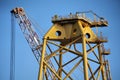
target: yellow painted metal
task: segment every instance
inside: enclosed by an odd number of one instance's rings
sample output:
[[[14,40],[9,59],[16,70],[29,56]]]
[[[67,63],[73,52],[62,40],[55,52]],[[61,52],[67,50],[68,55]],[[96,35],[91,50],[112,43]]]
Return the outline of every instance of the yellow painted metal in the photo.
[[[62,80],[60,76],[49,66],[49,64],[44,61],[44,65],[46,65],[51,71],[52,72],[54,73],[56,77],[60,80]]]
[[[40,64],[39,73],[38,80],[42,80],[43,76],[42,77],[43,73],[43,69],[44,63],[44,59],[46,47],[46,39],[44,39],[43,42],[43,47],[41,57]]]
[[[97,27],[107,26],[108,24],[108,22],[101,17],[92,12],[93,14],[94,19],[92,20],[86,17],[85,13],[82,12],[82,13],[77,12],[77,13],[73,15],[73,14],[68,15],[68,17],[59,17],[56,15],[54,16],[52,20],[53,24],[51,28],[49,30],[44,36],[42,45],[37,45],[36,49],[35,49],[33,43],[31,43],[31,36],[35,36],[35,35],[36,34],[31,35],[31,33],[29,34],[30,38],[28,36],[27,38],[28,42],[30,41],[31,46],[33,46],[32,50],[37,49],[35,58],[36,56],[37,61],[39,58],[37,57],[40,57],[39,70],[38,80],[65,80],[69,79],[72,80],[76,80],[73,77],[73,72],[76,71],[76,73],[80,76],[78,72],[77,69],[81,70],[78,67],[82,66],[83,70],[82,68],[84,79],[85,80],[108,80],[112,80],[110,72],[110,67],[108,62],[109,61],[105,59],[104,56],[109,54],[110,52],[104,48],[103,43],[108,41],[102,36],[98,36],[98,30],[96,35],[92,28]],[[30,29],[30,26],[29,21],[26,17],[23,9],[21,8],[16,8],[12,10],[11,13],[14,13],[16,18],[20,18],[17,16],[22,16],[23,18],[23,22],[20,19],[19,25],[22,26],[21,23],[24,23],[26,24],[28,21],[28,31],[33,32],[31,27]],[[35,42],[38,44],[37,38],[35,37],[34,38]],[[68,60],[66,60],[70,55],[71,53],[72,57],[73,58],[69,58]],[[25,28],[20,28],[25,30],[26,29],[26,25]],[[70,65],[70,69],[69,69],[67,65]],[[80,80],[81,76],[77,80]],[[79,43],[80,45],[76,47]],[[55,47],[48,46],[51,45]],[[73,47],[71,49],[71,46],[75,46]],[[39,53],[42,53],[39,55],[37,55]],[[92,57],[90,56],[89,58],[89,55],[92,55]],[[75,63],[73,64],[71,66],[71,63]],[[42,52],[41,52],[41,48],[42,48]],[[96,18],[99,17],[99,19]],[[49,51],[49,52],[47,51],[48,49]],[[95,65],[95,67],[92,66]],[[65,55],[68,54],[67,56]]]
[[[84,34],[83,33],[82,41],[83,53],[83,60],[84,72],[84,80],[89,80],[88,77],[88,67],[87,62],[88,64],[87,58],[86,45],[86,39]]]
[[[84,32],[85,35],[91,38],[87,38],[88,41],[93,42],[97,41],[97,37],[96,36],[89,26],[90,25],[86,25],[86,23],[82,22],[79,20],[78,21],[77,20],[75,24],[66,24],[62,26],[61,25],[56,23],[57,24],[54,24],[50,30],[46,33],[46,38],[50,39],[48,40],[54,40],[63,42],[65,39],[69,40],[67,39],[72,39],[78,37],[79,36]],[[65,41],[66,43],[68,42],[66,41]]]
[[[99,56],[101,69],[102,76],[102,80],[106,80],[105,71],[104,70],[103,59],[101,51],[101,46],[99,44],[98,48]]]
[[[59,75],[61,78],[62,80],[62,51],[60,51],[59,60]],[[59,80],[60,80],[60,79],[59,78]]]
[[[87,18],[86,20],[85,15],[81,17],[83,18],[78,17],[68,18],[67,19],[63,18],[58,18],[57,20],[57,16],[54,17],[53,24],[51,28],[49,30],[44,36],[43,41],[43,48],[41,57],[39,79],[37,80],[41,80],[43,79],[42,77],[43,75],[48,76],[47,70],[48,71],[50,71],[49,74],[52,75],[52,80],[67,80],[67,78],[73,80],[72,76],[71,76],[72,74],[77,68],[80,64],[82,64],[83,70],[84,80],[91,80],[91,79],[95,80],[99,80],[102,74],[102,80],[106,80],[106,76],[104,67],[104,62],[100,44],[107,41],[102,38],[99,38],[91,28],[95,28],[93,26],[97,25],[98,26],[107,26],[106,22],[98,22],[100,21],[94,22],[90,22]],[[67,53],[65,52],[73,53],[71,54],[75,55],[73,59],[68,60],[67,62],[63,64],[64,61],[63,56]],[[72,68],[67,71],[63,68],[66,66],[71,63],[78,58],[80,58],[80,61],[76,62]],[[51,53],[47,55],[45,55],[46,46],[50,45],[55,45],[53,46],[57,47],[56,49],[52,51],[51,47],[49,47]],[[49,63],[49,59],[50,60],[53,59],[56,61],[53,63],[57,63],[54,65],[58,67],[54,69]],[[99,66],[93,71],[91,64],[89,61],[93,62]],[[82,51],[77,50],[75,44],[81,44]],[[96,59],[88,57],[92,52]],[[74,50],[70,48],[73,44],[74,46]],[[95,51],[96,48],[98,48],[98,53],[96,52]],[[56,57],[59,56],[58,60],[57,61]],[[81,63],[83,60],[83,64]],[[91,45],[96,44],[93,46]],[[44,68],[42,67],[47,66]],[[87,46],[88,44],[89,48]],[[43,73],[44,71],[44,75]],[[99,76],[96,76],[97,75]]]
[[[80,63],[81,63],[82,59],[81,60],[80,59],[78,63],[77,61],[77,63],[69,72],[63,80],[64,80],[68,79],[66,78],[69,77],[71,73],[75,70]]]

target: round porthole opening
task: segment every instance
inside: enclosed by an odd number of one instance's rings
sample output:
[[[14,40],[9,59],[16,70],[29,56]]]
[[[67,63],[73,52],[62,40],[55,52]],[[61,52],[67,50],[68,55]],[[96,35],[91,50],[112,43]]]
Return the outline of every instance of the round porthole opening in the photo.
[[[86,33],[86,38],[89,39],[90,38],[90,34],[88,33]]]
[[[76,34],[77,30],[78,29],[74,29],[73,32],[73,34]]]
[[[56,36],[61,36],[61,31],[56,31]]]

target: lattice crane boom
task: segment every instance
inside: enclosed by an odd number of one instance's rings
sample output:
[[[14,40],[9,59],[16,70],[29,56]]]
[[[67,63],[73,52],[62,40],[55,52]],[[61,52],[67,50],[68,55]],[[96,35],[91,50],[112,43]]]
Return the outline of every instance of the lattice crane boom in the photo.
[[[40,39],[35,31],[33,27],[34,27],[32,23],[27,16],[23,8],[15,8],[11,11],[12,17],[15,17],[16,18],[18,23],[20,27],[22,32],[23,32],[24,36],[28,43],[36,59],[39,65],[40,61],[42,50],[43,45],[42,44],[40,41]],[[46,62],[50,65],[50,67],[54,69],[54,65],[52,63],[50,59],[49,61]],[[51,77],[52,73],[51,74],[49,70],[46,70],[47,74],[45,74],[49,76],[47,77]],[[45,55],[48,55],[46,51]]]
[[[35,57],[39,63],[41,51],[42,47],[41,48],[42,45],[36,32],[33,30],[32,25],[30,21],[26,15],[23,9],[24,8],[16,8],[12,10],[11,13],[15,15],[12,17],[16,16],[15,17],[17,20],[22,32],[23,32],[24,35],[26,40],[27,40],[28,43],[33,52],[33,53],[35,56]]]

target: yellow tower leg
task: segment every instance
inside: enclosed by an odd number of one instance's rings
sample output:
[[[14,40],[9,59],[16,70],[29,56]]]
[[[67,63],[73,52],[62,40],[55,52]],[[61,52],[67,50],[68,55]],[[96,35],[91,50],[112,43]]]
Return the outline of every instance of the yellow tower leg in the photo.
[[[59,75],[62,79],[62,51],[60,51],[59,62],[59,70],[60,68],[59,73]],[[59,80],[60,80],[60,79],[59,78]]]
[[[98,49],[100,62],[101,63],[100,66],[102,67],[101,70],[102,76],[102,80],[106,80],[104,68],[102,55],[101,51],[101,47],[99,43]]]
[[[82,40],[83,44],[82,42],[83,52],[83,60],[84,72],[84,80],[89,80],[88,77],[88,72],[87,59],[86,46],[86,40],[85,35],[83,35]]]
[[[46,47],[46,39],[44,39],[43,42],[43,47],[41,56],[40,65],[39,71],[38,80],[42,80],[42,74],[43,70],[44,58]]]

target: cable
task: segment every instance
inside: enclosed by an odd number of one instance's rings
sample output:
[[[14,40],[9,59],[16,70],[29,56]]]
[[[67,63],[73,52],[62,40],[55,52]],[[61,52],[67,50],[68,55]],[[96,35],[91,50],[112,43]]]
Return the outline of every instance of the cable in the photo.
[[[12,15],[15,15],[11,13],[11,44],[10,51],[11,49],[10,54],[10,80],[15,80],[15,27],[14,20],[14,16]]]
[[[41,36],[44,36],[45,30],[43,30],[43,28],[33,19],[35,18],[33,18],[28,14],[26,13],[29,19],[33,26],[31,27],[33,27],[37,30],[38,30]]]

